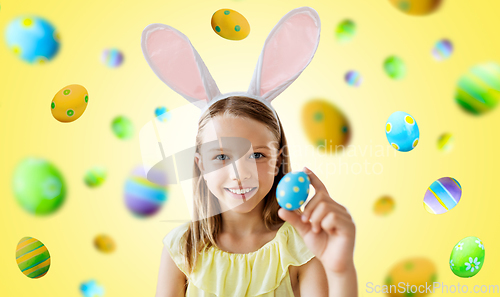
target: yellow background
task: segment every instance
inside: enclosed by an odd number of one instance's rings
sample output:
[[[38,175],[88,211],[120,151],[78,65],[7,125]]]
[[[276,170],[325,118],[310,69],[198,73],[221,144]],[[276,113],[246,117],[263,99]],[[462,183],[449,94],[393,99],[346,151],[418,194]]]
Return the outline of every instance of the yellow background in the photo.
[[[0,296],[79,296],[80,283],[92,279],[104,286],[107,296],[154,296],[163,236],[180,223],[163,221],[186,219],[185,205],[178,186],[171,187],[169,200],[156,216],[143,220],[134,218],[123,204],[123,185],[133,167],[141,163],[138,133],[140,128],[153,118],[156,106],[165,105],[171,110],[187,102],[159,80],[145,61],[140,46],[141,31],[150,23],[166,23],[186,34],[203,59],[222,92],[246,91],[265,39],[273,27],[288,11],[301,6],[310,6],[318,12],[322,23],[321,41],[314,59],[298,79],[273,102],[283,124],[291,147],[305,146],[308,140],[301,126],[301,108],[310,98],[323,97],[336,104],[348,117],[352,130],[351,144],[361,149],[388,145],[384,131],[386,120],[392,112],[400,110],[410,113],[419,125],[421,137],[417,148],[408,153],[396,153],[391,148],[382,158],[374,155],[336,156],[305,155],[291,150],[293,170],[299,170],[306,164],[326,183],[332,197],[349,209],[357,225],[355,256],[360,296],[373,296],[365,292],[367,282],[382,285],[387,273],[396,262],[412,256],[425,256],[437,265],[438,281],[450,285],[499,285],[498,272],[500,265],[497,210],[500,206],[497,183],[499,110],[495,110],[481,117],[470,116],[461,110],[453,98],[457,79],[474,65],[490,61],[500,62],[498,35],[500,2],[492,0],[447,0],[436,13],[422,17],[407,16],[390,5],[388,0],[268,1],[257,0],[229,1],[27,1],[9,0],[1,2],[0,25],[2,44],[0,48],[0,187],[1,191]],[[43,157],[53,163],[63,174],[68,187],[67,201],[58,212],[49,217],[35,217],[23,211],[14,198],[11,184],[14,167],[27,156]],[[62,43],[58,56],[46,65],[29,66],[9,51],[5,43],[5,28],[14,17],[32,14],[46,18],[59,30]],[[465,236],[477,236],[484,241],[486,256],[483,269],[472,279],[457,278],[448,268],[449,255],[454,245]],[[18,269],[14,256],[17,243],[24,236],[36,237],[47,246],[52,257],[51,267],[47,275],[37,280],[28,279]],[[423,210],[422,201],[427,187],[435,180],[446,175],[456,178],[463,187],[462,199],[456,208],[444,215],[432,215]],[[54,94],[68,84],[81,84],[89,91],[89,105],[81,118],[70,124],[60,123],[52,117],[49,107]],[[231,8],[243,14],[251,25],[250,35],[243,41],[226,41],[214,33],[210,25],[211,15],[220,8]],[[383,174],[326,174],[318,165],[322,163],[362,163],[366,161],[383,165]],[[395,54],[402,58],[408,67],[407,77],[400,81],[391,80],[383,72],[382,63],[387,56]],[[120,140],[113,135],[109,124],[117,115],[125,115],[133,121],[137,132],[131,140]],[[100,188],[88,189],[83,182],[84,172],[95,164],[108,168],[108,178]],[[350,43],[338,44],[334,38],[334,30],[339,22],[347,18],[354,20],[357,26],[356,36]],[[450,38],[456,50],[448,61],[436,62],[429,51],[440,38]],[[373,202],[382,195],[391,195],[396,201],[396,211],[388,217],[376,217],[372,210]],[[125,54],[124,65],[115,69],[106,68],[100,61],[102,49],[115,47]],[[118,250],[109,255],[99,253],[92,245],[93,237],[105,232],[115,239]],[[456,139],[455,149],[447,155],[437,151],[437,137],[444,132],[452,132]],[[359,71],[364,79],[360,88],[349,87],[343,80],[344,73],[352,69]]]

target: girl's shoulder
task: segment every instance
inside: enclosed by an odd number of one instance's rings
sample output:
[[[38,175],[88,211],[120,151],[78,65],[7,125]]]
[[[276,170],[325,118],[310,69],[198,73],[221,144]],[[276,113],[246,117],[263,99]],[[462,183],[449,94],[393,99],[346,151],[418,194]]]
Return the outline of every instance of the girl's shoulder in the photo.
[[[177,247],[179,244],[182,236],[187,230],[189,226],[189,222],[186,222],[174,228],[164,237],[163,242],[167,247]]]

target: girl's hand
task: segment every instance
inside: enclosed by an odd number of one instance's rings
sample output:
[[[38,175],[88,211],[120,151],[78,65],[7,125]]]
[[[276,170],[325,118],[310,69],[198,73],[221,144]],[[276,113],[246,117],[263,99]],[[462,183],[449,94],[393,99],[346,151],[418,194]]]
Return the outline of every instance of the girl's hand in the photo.
[[[303,171],[310,177],[311,183],[315,189],[316,193],[305,207],[303,214],[304,220],[302,220],[300,215],[295,211],[290,211],[283,208],[279,209],[278,214],[282,219],[290,223],[298,232],[302,237],[306,245],[322,263],[326,270],[335,273],[343,273],[354,267],[353,260],[353,255],[355,235],[355,225],[350,215],[344,207],[333,200],[328,193],[327,189],[317,176],[307,168]]]

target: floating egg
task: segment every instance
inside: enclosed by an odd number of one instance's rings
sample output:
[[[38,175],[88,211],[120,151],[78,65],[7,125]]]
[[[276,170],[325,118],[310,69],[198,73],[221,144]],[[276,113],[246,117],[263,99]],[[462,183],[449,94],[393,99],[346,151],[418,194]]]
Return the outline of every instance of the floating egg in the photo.
[[[120,50],[116,49],[106,49],[102,52],[101,59],[102,63],[111,68],[115,68],[120,66],[122,64],[123,60],[123,54]]]
[[[229,9],[220,9],[214,13],[211,20],[211,24],[213,29],[215,33],[222,37],[226,39],[233,40],[240,40],[244,39],[249,35],[250,31],[250,26],[248,22],[245,17],[236,11]]]
[[[116,245],[114,241],[110,236],[103,234],[96,236],[94,240],[94,245],[96,249],[104,253],[110,253],[112,252],[116,249]]]
[[[162,106],[155,108],[155,116],[156,116],[158,120],[165,122],[171,119],[171,114],[166,107]]]
[[[137,166],[132,172],[131,176],[125,181],[125,204],[132,213],[140,217],[150,216],[156,213],[166,201],[168,197],[166,186],[167,182],[166,174],[159,170],[152,168],[146,175],[143,166]]]
[[[107,173],[106,169],[100,166],[94,166],[93,168],[89,169],[86,173],[84,177],[84,181],[86,185],[92,188],[100,186],[105,180],[106,178]]]
[[[54,97],[51,103],[51,111],[54,118],[61,122],[72,122],[79,118],[83,114],[86,109],[88,102],[89,97],[88,92],[83,86],[77,84],[73,84],[65,87],[58,91]]]
[[[376,215],[385,216],[393,212],[393,211],[395,207],[395,202],[393,198],[389,196],[382,196],[375,202],[374,207],[374,212]]]
[[[338,24],[338,25],[336,29],[336,35],[337,41],[341,43],[345,43],[349,41],[354,37],[356,29],[356,24],[351,20],[345,20]]]
[[[46,246],[40,241],[32,237],[23,237],[19,242],[16,249],[16,261],[19,268],[23,274],[30,278],[36,279],[45,276],[49,269],[51,261],[49,252]]]
[[[432,54],[434,58],[438,61],[442,61],[448,59],[451,55],[453,51],[453,47],[452,43],[448,40],[446,39],[442,39],[436,43],[432,51]]]
[[[442,1],[440,0],[389,0],[391,4],[399,10],[407,14],[412,15],[425,15],[429,14],[433,12],[438,8]]]
[[[13,180],[13,186],[14,194],[21,207],[30,213],[37,215],[48,215],[60,208],[64,201],[66,193],[66,187],[62,175],[56,167],[45,160],[37,158],[28,158],[19,163],[14,171]]]
[[[313,99],[305,104],[302,113],[302,122],[307,136],[310,142],[320,151],[332,153],[336,152],[339,148],[343,149],[348,142],[351,134],[349,124],[346,118],[338,108],[326,100],[322,99]]]
[[[460,200],[462,193],[461,186],[456,179],[449,177],[444,177],[435,181],[430,185],[425,194],[423,203],[425,208],[429,213],[436,214],[441,214],[446,212],[450,210],[456,206]]]
[[[104,295],[104,290],[102,286],[98,285],[96,281],[95,280],[91,280],[81,284],[80,289],[84,297],[103,297]]]
[[[384,62],[384,69],[387,75],[391,78],[397,80],[402,79],[406,74],[406,66],[403,61],[403,60],[396,56],[392,56],[387,58]]]
[[[7,25],[5,37],[8,48],[16,55],[26,62],[34,64],[42,64],[54,58],[58,51],[60,46],[60,38],[59,34],[51,23],[44,19],[36,16],[22,16],[17,18],[16,18]]]
[[[419,139],[419,131],[418,126],[414,118],[407,113],[400,111],[392,113],[386,124],[386,136],[390,144],[397,150],[403,152],[411,151],[413,149],[417,146]]]
[[[450,133],[445,133],[440,136],[439,137],[437,143],[438,148],[440,151],[447,152],[451,151],[454,145],[454,138],[452,134]]]
[[[437,280],[437,274],[435,265],[427,258],[416,257],[414,258],[410,258],[399,262],[393,266],[385,280],[386,292],[387,296],[396,297],[404,297],[406,296],[419,297],[427,295],[428,291],[422,290],[427,285],[431,284]],[[402,282],[404,285],[404,290],[399,287]],[[390,292],[389,289],[392,285],[392,289]],[[406,291],[407,287],[411,292]],[[394,289],[398,287],[398,291]],[[417,289],[420,288],[420,293]]]
[[[357,87],[361,85],[362,79],[361,75],[356,71],[348,71],[345,76],[345,80],[348,85]]]
[[[500,98],[500,66],[496,63],[491,62],[472,67],[468,73],[462,76],[459,80],[455,95],[456,102],[466,111],[475,115],[480,115],[489,111],[495,108]]]
[[[114,133],[119,139],[128,139],[132,137],[134,133],[134,129],[131,120],[124,116],[118,116],[113,119],[111,126]]]
[[[287,173],[280,181],[276,189],[276,195],[278,203],[281,207],[290,210],[294,210],[300,208],[304,204],[307,199],[309,192],[310,179],[306,173],[301,171]]]
[[[465,278],[469,278],[476,275],[482,268],[484,264],[485,252],[485,248],[482,242],[479,238],[473,236],[469,236],[461,240],[456,244],[452,250],[450,257],[450,268],[455,275]]]

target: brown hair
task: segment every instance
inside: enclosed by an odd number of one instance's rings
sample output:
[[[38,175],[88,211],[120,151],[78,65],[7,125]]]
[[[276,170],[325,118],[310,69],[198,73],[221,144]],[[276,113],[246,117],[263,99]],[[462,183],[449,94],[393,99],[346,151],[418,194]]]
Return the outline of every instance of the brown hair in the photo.
[[[278,183],[285,174],[291,171],[287,142],[278,116],[278,124],[272,112],[264,103],[252,98],[240,96],[233,96],[220,100],[211,105],[199,120],[196,141],[197,153],[202,143],[202,133],[209,120],[217,116],[228,116],[253,119],[265,125],[272,133],[276,141],[279,145],[278,150],[282,149],[281,160],[278,167],[278,172],[274,179],[273,186],[264,199],[264,208],[262,214],[266,228],[272,231],[272,226],[284,222],[278,215],[279,205],[276,198],[276,188]],[[197,164],[194,161],[194,168],[195,178],[193,182],[194,216],[187,230],[181,238],[180,250],[184,257],[184,265],[187,273],[192,273],[196,265],[198,254],[213,246],[217,247],[216,239],[222,228],[222,217],[218,200],[209,190]],[[217,215],[209,216],[205,214],[217,213]]]

